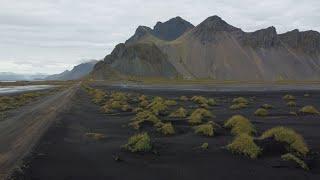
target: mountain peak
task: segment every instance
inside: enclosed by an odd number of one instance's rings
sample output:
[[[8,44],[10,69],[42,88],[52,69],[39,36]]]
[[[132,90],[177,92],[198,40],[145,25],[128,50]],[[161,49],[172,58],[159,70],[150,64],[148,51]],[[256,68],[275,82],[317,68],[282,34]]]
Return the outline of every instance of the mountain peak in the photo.
[[[191,29],[195,27],[189,22],[183,19],[179,16],[176,17],[171,19],[163,23],[162,22],[158,22],[154,27],[153,31],[154,35],[162,39],[172,41],[170,40],[174,40],[181,36],[182,34]]]
[[[240,29],[235,27],[229,24],[220,17],[216,15],[209,17],[198,26],[200,28],[201,28],[212,31],[228,31],[226,32],[234,31],[238,31],[242,29]]]

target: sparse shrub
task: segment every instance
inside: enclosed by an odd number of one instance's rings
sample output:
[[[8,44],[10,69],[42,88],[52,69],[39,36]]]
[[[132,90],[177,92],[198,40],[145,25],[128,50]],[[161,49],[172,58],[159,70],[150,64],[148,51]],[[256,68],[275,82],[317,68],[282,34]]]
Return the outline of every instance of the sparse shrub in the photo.
[[[256,110],[254,114],[254,115],[259,116],[266,116],[270,113],[267,112],[269,111],[263,108],[260,108]]]
[[[296,112],[292,111],[290,111],[289,114],[294,116],[298,116],[298,114]]]
[[[159,130],[162,134],[167,135],[171,135],[175,134],[175,131],[173,125],[170,123],[164,123],[159,129],[158,127],[158,132]]]
[[[236,136],[234,140],[228,146],[227,144],[227,149],[233,153],[240,154],[250,157],[251,159],[255,159],[256,158],[261,154],[262,150],[260,147],[255,144],[253,137],[252,137],[247,134],[241,134],[237,136]]]
[[[237,103],[239,104],[234,104],[230,106],[231,111],[232,110],[236,110],[241,109],[248,107],[249,106],[245,103]]]
[[[137,134],[129,138],[128,142],[125,146],[124,144],[124,148],[132,152],[147,152],[151,151],[152,147],[151,140],[148,134],[147,133],[143,133],[141,134]]]
[[[291,152],[295,152],[301,155],[305,156],[309,151],[309,149],[301,135],[297,133],[292,129],[280,126],[279,127],[275,127],[266,131],[262,134],[261,139],[272,138],[279,142],[285,143],[287,149]]]
[[[268,109],[272,109],[274,107],[272,105],[268,104],[265,104],[261,105],[261,108]]]
[[[209,148],[209,144],[207,143],[203,143],[200,147],[202,148],[200,149],[207,150]]]
[[[180,96],[179,100],[180,99],[182,101],[188,101],[189,100],[188,97],[184,96]]]
[[[141,96],[140,95],[138,99],[140,100],[138,101],[148,101],[147,96],[143,95],[142,95]]]
[[[123,101],[121,102],[126,101],[128,100],[128,99],[125,93],[121,92],[114,92],[112,93],[111,94],[111,98],[115,101]]]
[[[202,108],[199,108],[197,109],[190,115],[188,119],[190,120],[188,122],[192,125],[200,124],[202,123],[202,119],[204,118],[208,118],[213,117],[212,113],[211,112],[207,110]]]
[[[151,103],[146,107],[149,109],[151,109],[149,110],[155,114],[155,115],[164,114],[167,112],[168,108],[167,104],[166,106],[164,99],[163,101],[163,98],[159,97],[155,97]]]
[[[246,98],[242,97],[236,97],[238,98],[234,98],[232,102],[232,103],[237,104],[243,103],[244,104],[248,104],[249,102]]]
[[[144,108],[148,106],[149,104],[150,103],[146,100],[142,100],[139,104],[139,106]]]
[[[99,133],[86,133],[85,135],[90,138],[94,139],[95,140],[102,140],[106,138],[107,137],[103,134]]]
[[[163,103],[168,106],[172,106],[177,105],[177,102],[174,100],[167,100]]]
[[[185,109],[182,107],[180,107],[180,108],[170,114],[169,117],[178,118],[185,118],[187,116],[187,112],[186,109]]]
[[[138,107],[136,108],[134,108],[133,111],[134,113],[138,113],[143,111],[145,109]]]
[[[287,106],[290,107],[296,107],[296,105],[297,105],[295,101],[289,101],[288,103],[287,101]]]
[[[253,125],[248,119],[241,115],[235,115],[233,116],[225,122],[224,127],[227,128],[231,129],[231,133],[234,135],[245,134],[251,135],[256,133],[255,127]]]
[[[292,95],[288,94],[284,96],[283,95],[283,100],[290,101],[294,101],[296,98]]]
[[[290,153],[289,153],[282,155],[281,158],[286,161],[290,161],[295,163],[299,166],[305,170],[309,170],[309,168],[307,164],[302,160],[296,156]]]
[[[318,114],[319,116],[320,112],[313,106],[307,105],[309,106],[305,106],[299,110],[299,112],[307,114]]]
[[[93,102],[97,104],[99,104],[103,102],[106,96],[106,93],[103,91],[97,89],[93,89],[91,93],[93,98]]]

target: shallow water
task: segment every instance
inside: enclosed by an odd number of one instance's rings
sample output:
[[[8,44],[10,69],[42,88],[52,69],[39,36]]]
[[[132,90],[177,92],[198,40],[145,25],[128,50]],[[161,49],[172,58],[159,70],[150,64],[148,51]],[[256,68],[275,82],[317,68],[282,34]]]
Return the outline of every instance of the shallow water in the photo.
[[[18,93],[31,91],[42,90],[49,89],[55,86],[51,85],[28,85],[26,86],[9,86],[1,87],[0,85],[0,95],[7,94]]]

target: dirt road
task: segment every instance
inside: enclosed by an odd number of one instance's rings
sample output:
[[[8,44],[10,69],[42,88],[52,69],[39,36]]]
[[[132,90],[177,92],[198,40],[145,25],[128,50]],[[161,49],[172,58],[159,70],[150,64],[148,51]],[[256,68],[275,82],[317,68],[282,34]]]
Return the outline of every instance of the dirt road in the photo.
[[[39,139],[42,135],[48,128],[52,122],[56,120],[57,114],[69,107],[69,103],[72,97],[80,86],[81,85],[77,84],[63,91],[43,99],[33,105],[26,106],[17,111],[16,115],[5,120],[0,122],[0,179],[5,179],[10,173],[20,162],[23,157],[29,152]]]

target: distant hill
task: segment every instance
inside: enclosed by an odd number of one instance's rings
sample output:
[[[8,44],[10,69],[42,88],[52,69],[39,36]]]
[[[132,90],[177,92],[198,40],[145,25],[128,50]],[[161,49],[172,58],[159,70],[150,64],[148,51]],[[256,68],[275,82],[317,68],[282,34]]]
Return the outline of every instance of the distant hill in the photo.
[[[20,74],[8,72],[0,72],[0,81],[26,81],[39,80],[44,78],[48,75],[42,74]]]
[[[163,23],[157,23],[154,29],[144,26],[139,26],[134,35],[127,40],[126,43],[117,45],[111,54],[106,56],[104,60],[98,63],[92,71],[92,77],[98,79],[106,79],[113,75],[122,76],[157,77],[175,78],[179,76],[189,79],[239,80],[253,81],[268,80],[266,81],[283,80],[320,80],[320,33],[315,31],[303,31],[295,30],[279,35],[274,27],[270,27],[252,32],[245,32],[239,28],[232,26],[217,16],[211,16],[195,27],[191,24],[179,17],[171,19]],[[103,71],[110,71],[111,73]]]
[[[76,80],[81,78],[89,74],[92,70],[94,66],[98,61],[94,60],[88,62],[80,64],[74,67],[71,71],[67,70],[59,74],[56,74],[48,76],[44,79],[49,80]]]

